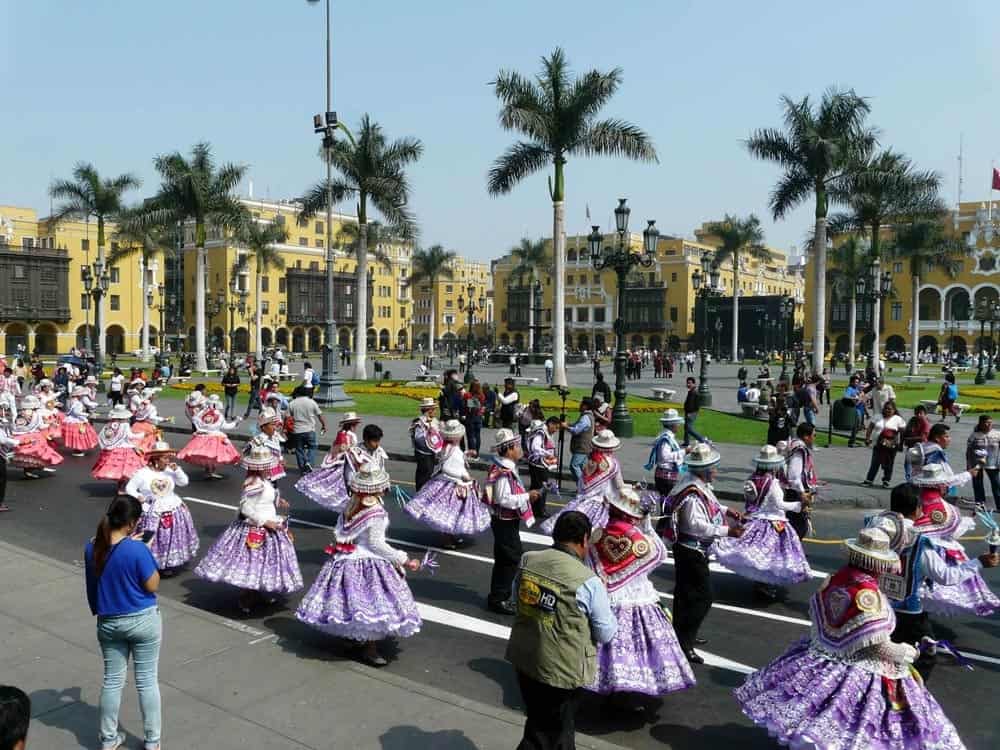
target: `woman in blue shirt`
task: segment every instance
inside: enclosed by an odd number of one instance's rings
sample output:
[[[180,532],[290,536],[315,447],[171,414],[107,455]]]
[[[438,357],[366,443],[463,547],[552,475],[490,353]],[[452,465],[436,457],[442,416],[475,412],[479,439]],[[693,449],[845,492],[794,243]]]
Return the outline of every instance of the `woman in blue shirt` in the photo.
[[[87,597],[92,613],[97,616],[97,634],[104,661],[104,677],[100,700],[100,736],[103,750],[116,750],[124,745],[125,733],[119,730],[118,717],[129,657],[133,658],[136,684],[144,726],[145,750],[160,750],[161,703],[158,681],[158,665],[162,628],[156,595],[160,580],[155,559],[136,531],[142,511],[139,501],[129,496],[119,496],[113,500],[100,523],[94,538],[85,547]]]

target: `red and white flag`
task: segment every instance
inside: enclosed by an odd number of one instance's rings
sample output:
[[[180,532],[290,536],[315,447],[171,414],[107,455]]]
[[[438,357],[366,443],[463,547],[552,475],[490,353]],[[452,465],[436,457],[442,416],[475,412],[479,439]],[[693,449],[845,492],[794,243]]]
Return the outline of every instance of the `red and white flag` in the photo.
[[[992,177],[992,184],[991,189],[993,190],[1000,191],[1000,169],[996,168],[993,168]]]

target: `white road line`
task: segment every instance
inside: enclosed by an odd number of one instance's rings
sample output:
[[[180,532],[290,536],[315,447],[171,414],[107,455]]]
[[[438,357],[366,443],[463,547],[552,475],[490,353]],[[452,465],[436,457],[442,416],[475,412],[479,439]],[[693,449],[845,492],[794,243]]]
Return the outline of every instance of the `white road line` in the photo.
[[[435,607],[427,604],[418,603],[422,617],[428,621],[453,626],[458,628],[500,637],[480,628],[504,628],[493,623]],[[715,602],[712,608],[807,627],[812,626],[809,620]],[[492,565],[494,561],[488,557],[387,537],[388,542],[402,546],[432,551],[449,556],[467,559]],[[700,651],[707,664],[737,671],[754,670],[746,665]],[[237,506],[186,496],[184,500],[195,503],[235,511],[239,511]],[[550,545],[550,537],[521,531],[522,540],[535,544]],[[971,660],[1000,665],[1000,658],[962,651],[962,655]],[[289,517],[290,522],[309,527],[333,531],[334,527],[330,525]],[[657,591],[661,598],[673,599],[672,595]],[[719,567],[719,571],[729,573],[727,569]],[[428,615],[424,616],[425,607]]]

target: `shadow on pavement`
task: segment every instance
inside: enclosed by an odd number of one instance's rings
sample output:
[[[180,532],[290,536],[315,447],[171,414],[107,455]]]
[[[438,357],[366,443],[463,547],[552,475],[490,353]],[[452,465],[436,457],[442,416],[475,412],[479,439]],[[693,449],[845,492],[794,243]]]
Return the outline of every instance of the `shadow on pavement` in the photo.
[[[32,721],[43,724],[54,729],[63,730],[72,734],[81,747],[92,747],[97,740],[99,732],[99,711],[96,706],[90,705],[82,700],[82,690],[79,686],[60,690],[46,689],[34,691],[29,695],[33,711]]]
[[[502,690],[502,702],[505,707],[519,711],[524,711],[524,705],[513,668],[510,663],[502,659],[486,658],[475,658],[468,661],[469,669],[483,675],[497,684]]]
[[[748,729],[745,725],[734,723],[695,728],[666,724],[660,724],[651,728],[650,733],[652,737],[674,750],[693,750],[705,748],[716,748],[737,747],[741,750],[767,750],[780,746],[770,738],[765,730],[757,728]]]
[[[445,730],[434,732],[425,731],[415,726],[405,725],[393,727],[379,737],[382,750],[412,750],[416,748],[425,748],[429,750],[477,750],[478,746],[460,730]]]

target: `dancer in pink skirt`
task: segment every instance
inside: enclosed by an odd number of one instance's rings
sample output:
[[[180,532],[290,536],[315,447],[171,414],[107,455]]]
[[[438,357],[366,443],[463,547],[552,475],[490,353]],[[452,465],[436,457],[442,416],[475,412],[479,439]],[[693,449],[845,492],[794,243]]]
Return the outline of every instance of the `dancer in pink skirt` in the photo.
[[[172,418],[159,416],[156,406],[151,402],[157,389],[151,389],[144,392],[133,413],[132,432],[139,435],[138,446],[144,452],[152,449],[153,445],[161,439],[161,433],[158,425],[163,422],[173,422]]]
[[[136,472],[128,482],[125,493],[140,500],[143,506],[143,514],[138,528],[152,538],[147,542],[161,572],[161,576],[172,575],[174,569],[184,565],[197,554],[199,546],[198,534],[190,512],[176,492],[176,488],[187,486],[188,476],[174,461],[177,453],[165,442],[159,440],[146,455],[148,465]]]
[[[97,435],[87,417],[84,399],[89,397],[89,391],[84,386],[77,386],[71,391],[70,398],[66,406],[66,414],[62,426],[62,441],[65,447],[71,450],[76,457],[81,457],[98,445]]]
[[[134,473],[145,466],[143,457],[137,446],[139,436],[133,434],[130,426],[131,412],[119,403],[111,409],[108,416],[110,421],[106,423],[98,435],[98,443],[101,449],[98,459],[91,471],[91,476],[96,479],[116,481],[118,494],[124,494],[124,486]]]
[[[223,476],[214,470],[220,465],[234,465],[240,462],[240,455],[225,434],[225,430],[233,429],[241,420],[226,422],[223,417],[223,411],[220,398],[214,393],[208,400],[206,407],[194,416],[193,421],[196,432],[189,442],[177,455],[180,460],[202,467],[206,470],[207,478],[222,480]]]
[[[291,533],[287,527],[287,518],[277,512],[289,507],[268,478],[277,460],[266,445],[255,445],[242,462],[247,471],[239,508],[239,517],[224,530],[194,570],[195,575],[210,581],[226,583],[240,589],[239,608],[248,615],[252,607],[263,599],[272,602],[277,595],[291,593],[302,588],[303,583]]]
[[[13,466],[23,469],[26,478],[36,479],[40,477],[39,470],[52,470],[51,468],[63,462],[63,457],[49,444],[48,427],[41,412],[41,403],[37,397],[30,395],[22,399],[19,413],[12,426],[11,436],[19,442],[11,462]]]

